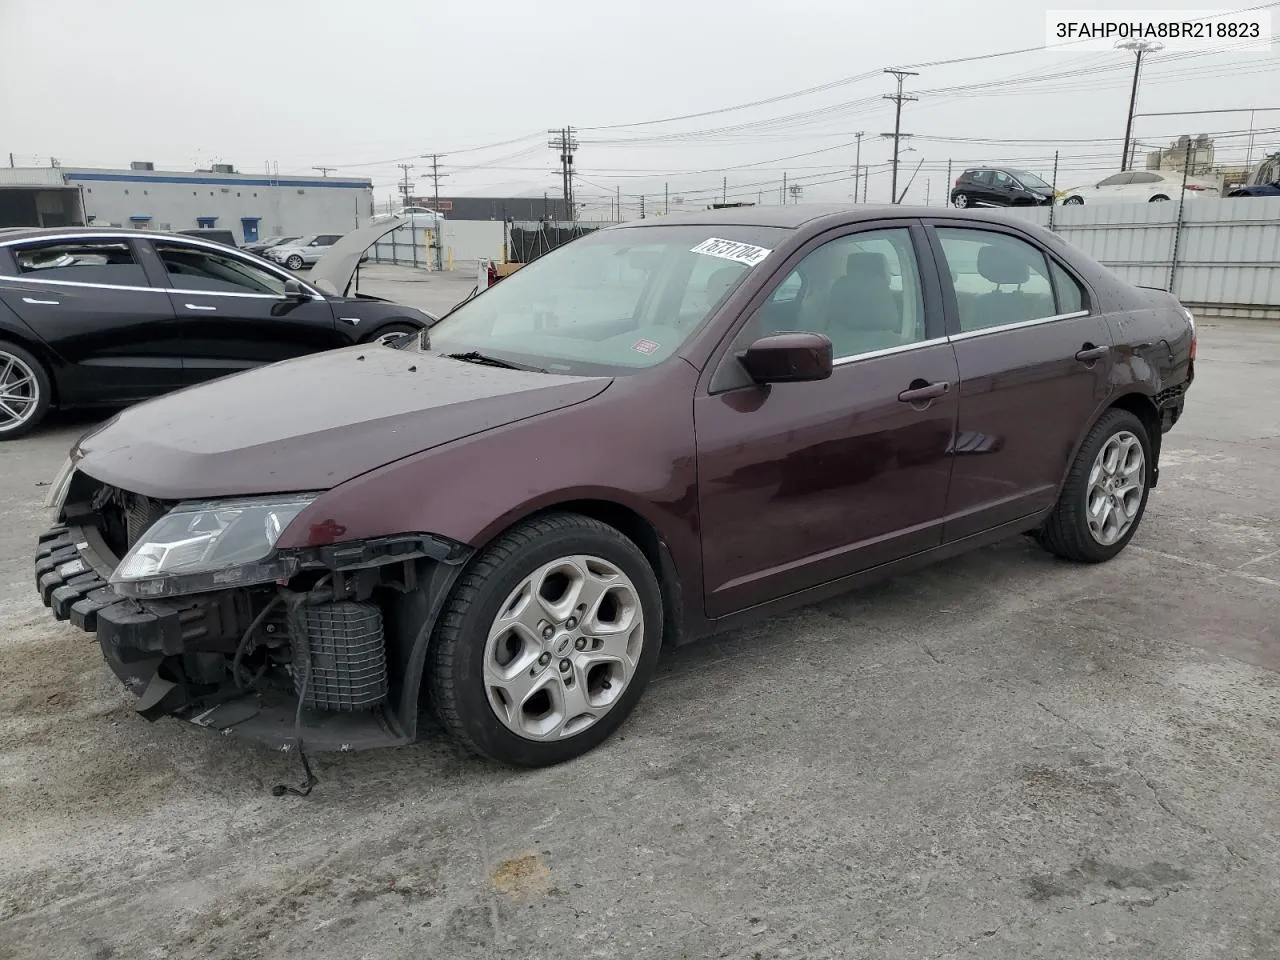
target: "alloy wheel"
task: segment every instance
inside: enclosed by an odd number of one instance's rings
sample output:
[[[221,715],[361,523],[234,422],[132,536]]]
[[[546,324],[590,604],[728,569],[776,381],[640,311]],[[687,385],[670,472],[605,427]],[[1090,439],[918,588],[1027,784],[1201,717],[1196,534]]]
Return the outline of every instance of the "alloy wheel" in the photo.
[[[1138,437],[1129,431],[1119,431],[1106,441],[1099,452],[1090,471],[1086,497],[1086,517],[1091,537],[1102,546],[1110,546],[1120,540],[1131,528],[1140,511],[1145,490],[1145,456],[1142,444]]]
[[[959,192],[954,199],[954,205],[959,208],[964,208],[968,207],[969,203],[967,195]]]
[[[35,413],[38,408],[40,399],[38,382],[34,371],[19,357],[0,349],[0,433],[16,429],[26,423]]]
[[[530,740],[563,740],[590,728],[616,705],[631,682],[643,651],[645,636],[643,610],[635,583],[615,564],[593,555],[574,555],[547,562],[523,579],[504,601],[488,632],[484,654],[483,680],[489,704],[500,721],[513,733]]]
[[[300,270],[303,265],[303,259],[297,255],[291,255],[286,262],[286,267],[291,270],[296,271]]]

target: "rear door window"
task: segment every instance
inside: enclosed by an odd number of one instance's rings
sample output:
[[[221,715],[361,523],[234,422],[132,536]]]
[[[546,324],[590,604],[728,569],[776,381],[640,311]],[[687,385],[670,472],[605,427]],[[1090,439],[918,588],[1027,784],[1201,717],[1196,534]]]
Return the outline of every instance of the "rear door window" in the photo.
[[[101,240],[34,243],[13,248],[18,274],[29,279],[84,283],[103,285],[144,287],[149,286],[145,273],[135,257],[129,243],[123,240]]]
[[[1051,317],[1058,313],[1048,263],[1044,254],[1032,244],[1004,233],[980,229],[939,227],[936,233],[948,267],[942,279],[950,279],[958,307],[960,333],[968,333],[995,327]]]

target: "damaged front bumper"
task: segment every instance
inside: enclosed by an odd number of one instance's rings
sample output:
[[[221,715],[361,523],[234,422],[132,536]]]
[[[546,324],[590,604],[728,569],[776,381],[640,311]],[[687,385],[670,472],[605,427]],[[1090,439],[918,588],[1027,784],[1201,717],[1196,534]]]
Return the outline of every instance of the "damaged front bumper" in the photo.
[[[94,636],[110,669],[138,699],[137,712],[150,721],[167,715],[226,734],[240,735],[286,750],[303,743],[308,751],[353,750],[404,744],[416,739],[419,691],[430,630],[465,556],[456,545],[429,537],[401,538],[384,542],[320,548],[308,559],[311,575],[301,589],[279,584],[155,600],[124,598],[108,581],[118,561],[95,525],[58,524],[39,538],[33,567],[40,598],[55,616]]]

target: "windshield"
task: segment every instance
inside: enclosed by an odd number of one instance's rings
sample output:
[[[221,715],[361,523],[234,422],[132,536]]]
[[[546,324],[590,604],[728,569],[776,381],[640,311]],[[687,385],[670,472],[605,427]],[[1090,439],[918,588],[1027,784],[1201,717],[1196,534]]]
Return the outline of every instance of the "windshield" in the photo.
[[[613,228],[588,234],[524,266],[457,309],[431,328],[429,351],[444,354],[473,353],[551,372],[587,375],[623,374],[658,364],[673,354],[709,317],[715,308],[790,231],[778,228],[727,225],[683,226]]]
[[[1016,177],[1026,186],[1036,188],[1050,188],[1050,185],[1033,174],[1025,171],[1015,171]]]

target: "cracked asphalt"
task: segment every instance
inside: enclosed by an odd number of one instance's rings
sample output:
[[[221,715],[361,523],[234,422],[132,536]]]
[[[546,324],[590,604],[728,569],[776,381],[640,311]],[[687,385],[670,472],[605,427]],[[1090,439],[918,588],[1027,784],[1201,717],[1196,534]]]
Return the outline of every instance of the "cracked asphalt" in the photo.
[[[1280,624],[1280,325],[1202,321],[1201,358],[1186,417],[1167,438],[1160,482],[1137,540],[1111,564],[1082,568],[1053,560],[1023,538],[675,652],[619,735],[591,755],[555,769],[514,773],[463,757],[433,726],[414,748],[317,758],[319,784],[308,798],[271,796],[271,786],[299,779],[295,759],[201,730],[140,720],[85,636],[52,620],[32,590],[28,555],[44,521],[39,502],[70,441],[93,420],[66,417],[34,437],[0,446],[0,954],[2,958],[629,958],[980,958],[990,960],[1280,958]]]

